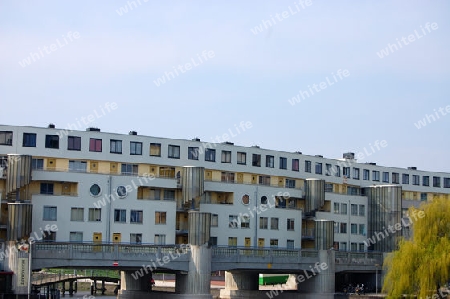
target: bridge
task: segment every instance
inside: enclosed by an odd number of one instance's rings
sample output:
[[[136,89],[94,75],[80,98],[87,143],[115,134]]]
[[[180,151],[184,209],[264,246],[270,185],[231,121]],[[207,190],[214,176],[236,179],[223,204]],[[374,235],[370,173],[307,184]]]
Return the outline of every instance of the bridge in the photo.
[[[189,257],[187,248],[183,248],[178,245],[141,245],[76,243],[50,242],[48,243],[37,243],[33,245],[32,270],[39,270],[43,268],[80,268],[84,269],[95,268],[104,268],[122,270],[138,269],[147,266],[152,267],[154,271],[166,272],[189,271]],[[264,272],[297,271],[301,269],[309,270],[309,265],[314,264],[318,261],[318,250],[301,249],[254,248],[250,247],[241,248],[229,247],[212,247],[212,254],[211,271],[250,270],[260,270]],[[383,254],[376,252],[351,252],[335,251],[335,272],[351,271],[356,272],[375,272],[377,264],[381,265],[383,261]]]

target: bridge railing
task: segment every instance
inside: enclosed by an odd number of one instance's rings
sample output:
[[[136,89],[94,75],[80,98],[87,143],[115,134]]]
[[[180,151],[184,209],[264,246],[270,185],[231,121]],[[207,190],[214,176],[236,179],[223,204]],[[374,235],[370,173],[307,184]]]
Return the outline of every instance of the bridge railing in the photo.
[[[352,252],[336,251],[335,258],[337,264],[341,264],[364,265],[373,265],[382,263],[383,259],[383,253],[379,252]]]

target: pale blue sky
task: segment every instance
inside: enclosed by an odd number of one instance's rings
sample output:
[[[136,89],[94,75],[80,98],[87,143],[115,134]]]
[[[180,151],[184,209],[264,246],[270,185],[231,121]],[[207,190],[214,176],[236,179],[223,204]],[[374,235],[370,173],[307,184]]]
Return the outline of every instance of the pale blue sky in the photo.
[[[43,126],[51,122],[62,128],[97,111],[108,102],[116,102],[118,108],[88,124],[109,132],[127,133],[132,129],[143,135],[188,139],[196,137],[208,141],[231,130],[242,121],[251,121],[252,128],[228,140],[236,144],[288,151],[301,151],[305,154],[319,154],[332,158],[341,158],[344,151],[369,151],[376,140],[386,140],[388,146],[374,153],[363,161],[380,165],[401,167],[416,166],[421,170],[450,171],[449,139],[450,115],[443,116],[418,130],[414,124],[435,110],[450,105],[450,25],[448,1],[315,1],[258,34],[250,30],[279,13],[293,9],[298,1],[151,1],[135,0],[137,6],[121,15],[117,12],[128,1],[0,1],[0,74],[1,124]],[[287,101],[302,91],[331,77],[340,69],[349,71],[351,75],[293,106]],[[153,82],[180,64],[190,63],[192,58],[199,65],[158,87]],[[381,59],[376,53],[404,37],[415,33],[415,29],[421,37]],[[40,49],[56,44],[57,40],[64,45],[23,67],[19,63]],[[200,64],[196,55],[206,51],[214,51],[214,57]],[[69,32],[79,32],[79,38],[63,43]],[[438,28],[423,35],[427,22],[437,24]]]

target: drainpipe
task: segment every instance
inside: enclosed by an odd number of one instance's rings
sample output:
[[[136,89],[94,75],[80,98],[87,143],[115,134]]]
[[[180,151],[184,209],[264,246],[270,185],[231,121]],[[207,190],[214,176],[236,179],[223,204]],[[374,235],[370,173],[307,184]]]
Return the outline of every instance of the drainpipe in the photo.
[[[254,205],[255,209],[254,213],[255,223],[254,238],[253,247],[256,248],[257,246],[257,227],[258,229],[257,222],[258,218],[257,215],[256,210],[257,212],[258,193],[258,186],[256,186],[255,193]]]
[[[107,187],[109,196],[107,212],[107,216],[106,235],[106,242],[109,243],[110,243],[111,216],[111,210],[113,197],[112,196],[112,186],[111,188],[112,182],[112,177],[110,174],[108,177],[107,183]]]

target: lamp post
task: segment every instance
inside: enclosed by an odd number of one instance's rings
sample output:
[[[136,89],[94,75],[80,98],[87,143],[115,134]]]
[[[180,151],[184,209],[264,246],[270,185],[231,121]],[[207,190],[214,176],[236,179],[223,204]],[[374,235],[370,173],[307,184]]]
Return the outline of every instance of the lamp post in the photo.
[[[376,270],[376,295],[378,292],[378,274],[377,276],[378,272],[378,268],[379,264],[375,264]]]

